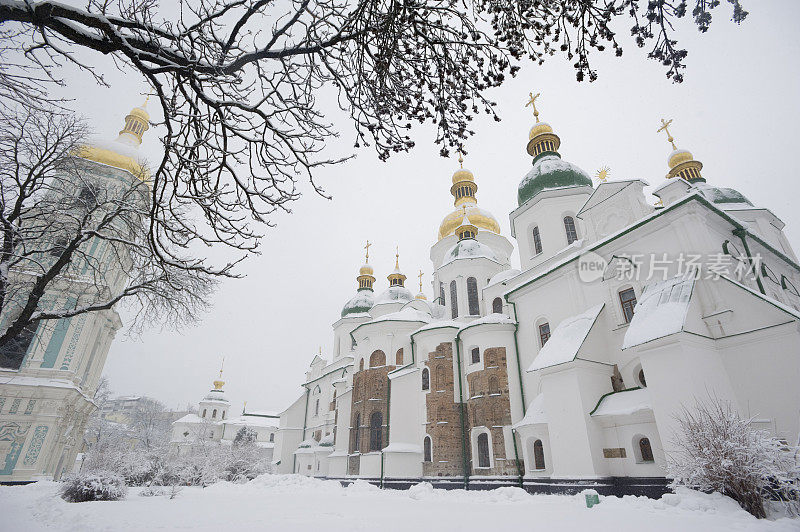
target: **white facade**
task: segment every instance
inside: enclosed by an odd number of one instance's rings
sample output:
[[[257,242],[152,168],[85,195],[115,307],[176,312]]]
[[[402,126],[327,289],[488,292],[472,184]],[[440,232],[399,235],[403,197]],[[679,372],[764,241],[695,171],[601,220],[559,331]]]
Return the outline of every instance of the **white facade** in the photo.
[[[624,491],[645,493],[648,480],[664,478],[664,455],[674,448],[675,414],[699,401],[722,398],[776,436],[795,444],[800,434],[800,271],[795,254],[782,231],[783,223],[767,209],[757,208],[736,191],[709,186],[699,175],[700,166],[685,149],[670,155],[670,176],[654,192],[662,203],[654,208],[645,197],[645,181],[631,180],[593,184],[584,171],[559,159],[559,139],[546,123],[535,124],[526,149],[535,159],[518,192],[520,206],[511,213],[512,232],[520,252],[521,270],[510,269],[511,246],[489,214],[475,208],[475,179],[464,169],[452,176],[456,210],[443,221],[439,240],[432,247],[434,303],[412,298],[395,271],[389,275],[390,287],[364,308],[349,301],[335,325],[332,362],[315,357],[307,374],[303,393],[281,416],[276,459],[280,471],[343,479],[360,477],[383,483],[414,482],[426,477],[439,482],[522,482],[533,490],[581,479],[612,487],[627,478]],[[359,278],[361,295],[373,269],[365,264]]]
[[[271,412],[243,412],[239,417],[230,417],[230,403],[223,390],[224,381],[216,380],[212,389],[198,402],[198,413],[189,413],[173,422],[170,446],[173,451],[178,454],[186,453],[199,444],[201,440],[231,445],[242,427],[248,427],[256,433],[256,445],[262,449],[266,460],[272,459],[278,429],[279,415]]]
[[[92,402],[113,338],[122,325],[116,310],[102,310],[57,320],[38,322],[34,332],[20,340],[19,361],[10,367],[0,367],[0,483],[26,482],[39,479],[56,479],[70,470],[81,447],[84,428],[89,415],[97,406]],[[51,309],[72,308],[106,287],[116,294],[128,281],[122,269],[117,266],[128,257],[107,241],[89,240],[81,250],[85,258],[107,266],[100,281],[77,262],[69,264],[69,286],[52,285],[40,301]],[[53,184],[48,193],[63,195],[64,211],[90,187],[109,191],[135,190],[141,194],[136,200],[147,203],[148,189],[146,184],[129,170],[99,162],[81,152],[72,160],[79,170],[80,184],[64,180]],[[142,134],[147,128],[138,124],[138,137],[123,129],[116,141],[99,150],[128,165],[139,165],[136,153]],[[14,302],[8,300],[0,320],[6,326],[14,312]],[[10,279],[30,277],[29,272],[11,270]],[[146,122],[148,114],[142,107],[131,111]],[[84,147],[87,153],[99,153],[97,147]]]

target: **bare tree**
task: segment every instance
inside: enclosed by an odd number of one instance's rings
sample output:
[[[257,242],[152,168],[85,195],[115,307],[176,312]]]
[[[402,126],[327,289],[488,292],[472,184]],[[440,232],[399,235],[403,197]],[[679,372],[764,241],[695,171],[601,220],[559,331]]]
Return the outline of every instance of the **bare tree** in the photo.
[[[148,186],[143,179],[123,171],[100,173],[96,164],[75,155],[87,133],[86,126],[71,115],[48,112],[40,109],[28,109],[15,113],[0,111],[0,317],[0,367],[18,367],[40,324],[85,313],[109,309],[122,300],[129,302],[140,323],[153,318],[178,320],[191,319],[204,304],[214,282],[205,272],[192,269],[192,262],[177,263],[177,254],[167,261],[159,254],[148,235],[148,224],[157,224],[165,230],[177,224],[179,233],[183,224],[166,215],[153,220]]]
[[[150,451],[157,447],[164,446],[169,440],[168,435],[171,425],[168,411],[162,403],[152,398],[144,397],[138,401],[133,413],[131,423],[133,433],[142,446],[145,451]]]
[[[92,52],[111,56],[121,67],[139,73],[153,89],[163,112],[163,157],[155,168],[151,198],[150,236],[154,248],[168,261],[187,266],[175,253],[193,244],[220,245],[242,253],[257,252],[261,233],[254,221],[269,224],[271,215],[299,197],[298,182],[307,178],[319,194],[325,193],[313,180],[313,169],[346,159],[329,153],[326,143],[339,133],[327,122],[317,96],[329,89],[353,123],[356,147],[370,144],[384,161],[393,152],[409,150],[415,144],[408,133],[413,122],[434,122],[442,156],[469,139],[471,119],[482,112],[499,119],[485,93],[516,73],[523,58],[539,62],[557,53],[574,63],[578,80],[597,78],[589,56],[610,47],[618,56],[623,52],[612,26],[627,21],[639,47],[651,45],[650,57],[662,63],[673,81],[682,81],[686,51],[676,46],[673,24],[688,14],[687,0],[263,0],[179,0],[173,12],[161,12],[157,0],[87,0],[84,8],[46,0],[0,0],[0,83],[0,95],[9,101],[41,102],[47,82],[62,83],[61,67],[81,68],[104,84],[103,76],[91,65]],[[706,31],[719,0],[692,0],[692,17],[700,31]],[[230,274],[232,263],[217,265],[198,258],[190,268],[214,274]],[[747,17],[738,0],[728,0],[736,23]],[[158,223],[165,210],[184,224],[167,228]],[[187,210],[201,215],[185,217]]]
[[[679,430],[673,439],[677,450],[667,455],[667,473],[673,480],[673,485],[681,485],[707,492],[719,492],[736,500],[742,508],[758,518],[766,517],[764,502],[771,499],[782,503],[790,515],[797,516],[800,511],[800,449],[751,426],[754,420],[741,417],[729,402],[711,396],[707,401],[698,401],[693,408],[685,408],[676,416]]]

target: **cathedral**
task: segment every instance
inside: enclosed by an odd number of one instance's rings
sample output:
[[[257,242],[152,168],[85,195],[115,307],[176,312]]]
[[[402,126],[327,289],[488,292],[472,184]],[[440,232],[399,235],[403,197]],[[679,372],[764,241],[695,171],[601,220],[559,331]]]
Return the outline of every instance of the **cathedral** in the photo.
[[[111,344],[122,324],[117,311],[110,309],[76,315],[70,318],[42,321],[21,334],[16,344],[0,353],[0,443],[0,483],[21,483],[44,479],[57,479],[71,471],[82,445],[86,421],[96,407],[92,399],[99,382]],[[145,105],[131,109],[116,140],[85,145],[71,158],[76,168],[75,176],[64,174],[47,189],[63,207],[65,218],[100,193],[123,194],[132,201],[147,203],[149,193],[147,168],[138,151],[143,135],[149,128],[149,116]],[[94,291],[117,293],[129,282],[120,263],[128,256],[110,242],[93,237],[82,245],[80,259],[72,262],[65,278],[74,282],[56,283],[45,294],[41,301],[49,310],[73,308],[93,297]],[[6,326],[16,311],[12,301],[4,307],[0,322]],[[9,279],[24,282],[25,268],[19,267],[9,272]],[[115,226],[127,220],[118,219],[111,226],[122,234],[129,229]],[[43,250],[59,245],[40,241]],[[89,264],[102,264],[101,274]]]
[[[274,459],[279,471],[349,481],[361,478],[384,487],[404,487],[423,480],[438,486],[477,489],[514,484],[532,492],[557,493],[592,487],[605,494],[657,495],[666,489],[665,457],[676,448],[677,414],[699,402],[721,399],[775,437],[797,444],[800,428],[800,265],[782,230],[785,224],[769,209],[752,204],[741,192],[705,181],[702,163],[676,145],[665,120],[660,128],[671,146],[666,177],[654,181],[655,206],[647,198],[642,179],[609,180],[602,171],[596,184],[584,170],[561,158],[561,140],[552,126],[539,120],[535,96],[530,96],[535,122],[524,145],[532,163],[519,182],[516,207],[510,214],[512,244],[493,215],[477,205],[478,178],[462,166],[452,176],[453,211],[444,217],[430,251],[433,273],[431,297],[409,290],[398,255],[386,287],[376,292],[376,271],[367,254],[356,278],[357,290],[334,323],[330,356],[315,355],[305,375],[300,396],[281,414]],[[521,267],[515,269],[509,260],[516,244]]]

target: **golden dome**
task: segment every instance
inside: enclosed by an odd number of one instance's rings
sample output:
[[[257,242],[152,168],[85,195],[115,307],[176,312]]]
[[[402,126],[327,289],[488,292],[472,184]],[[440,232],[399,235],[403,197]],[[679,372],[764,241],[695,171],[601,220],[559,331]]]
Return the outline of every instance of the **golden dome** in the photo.
[[[93,146],[84,145],[79,148],[76,154],[78,157],[124,170],[129,172],[142,181],[149,182],[150,174],[146,167],[131,156],[109,149]],[[119,147],[124,150],[124,146]]]
[[[374,274],[374,270],[372,266],[367,263],[364,263],[359,270],[359,275],[363,276],[366,275],[370,275],[370,276]]]
[[[531,129],[529,133],[529,140],[531,140],[535,137],[543,133],[552,133],[553,131],[552,127],[548,123],[544,122],[537,122]]]
[[[500,234],[500,228],[499,224],[492,214],[480,208],[475,203],[468,203],[463,205],[446,216],[441,223],[439,228],[438,239],[440,240],[454,233],[457,228],[462,224],[465,212],[469,222],[480,230],[485,230]]]
[[[214,382],[213,380],[214,389],[217,390],[221,390],[225,383],[224,382],[224,381],[219,380],[215,380]]]
[[[474,176],[472,172],[466,169],[461,168],[454,173],[452,177],[452,182],[454,185],[458,183],[467,181],[471,182],[475,182]]]
[[[147,111],[144,107],[135,107],[130,111],[129,115],[134,117],[139,118],[145,121],[149,121],[150,117],[149,113]]]
[[[683,163],[693,160],[693,155],[687,150],[680,149],[682,150],[676,150],[671,153],[668,159],[668,164],[669,168],[673,168]]]

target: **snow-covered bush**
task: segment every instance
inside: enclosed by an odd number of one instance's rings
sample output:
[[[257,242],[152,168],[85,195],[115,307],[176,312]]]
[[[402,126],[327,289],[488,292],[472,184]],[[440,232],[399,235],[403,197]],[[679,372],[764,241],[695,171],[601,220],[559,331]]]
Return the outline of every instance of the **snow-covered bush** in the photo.
[[[227,456],[223,456],[224,464],[224,478],[229,481],[236,482],[245,482],[270,471],[270,467],[265,459],[263,450],[257,446],[257,434],[252,428],[242,427],[237,433]]]
[[[752,419],[742,419],[730,403],[716,399],[698,403],[693,409],[684,408],[677,418],[680,432],[675,435],[674,443],[678,450],[667,456],[667,474],[673,478],[673,486],[681,485],[706,492],[719,492],[736,500],[742,508],[758,518],[766,517],[764,506],[765,499],[777,500],[785,505],[790,515],[797,515],[800,510],[800,462],[798,449],[752,426]]]
[[[76,502],[97,501],[102,500],[109,501],[118,500],[125,497],[127,489],[123,478],[112,473],[102,472],[92,474],[83,474],[70,477],[65,480],[60,490],[60,494],[63,499],[69,502]]]

